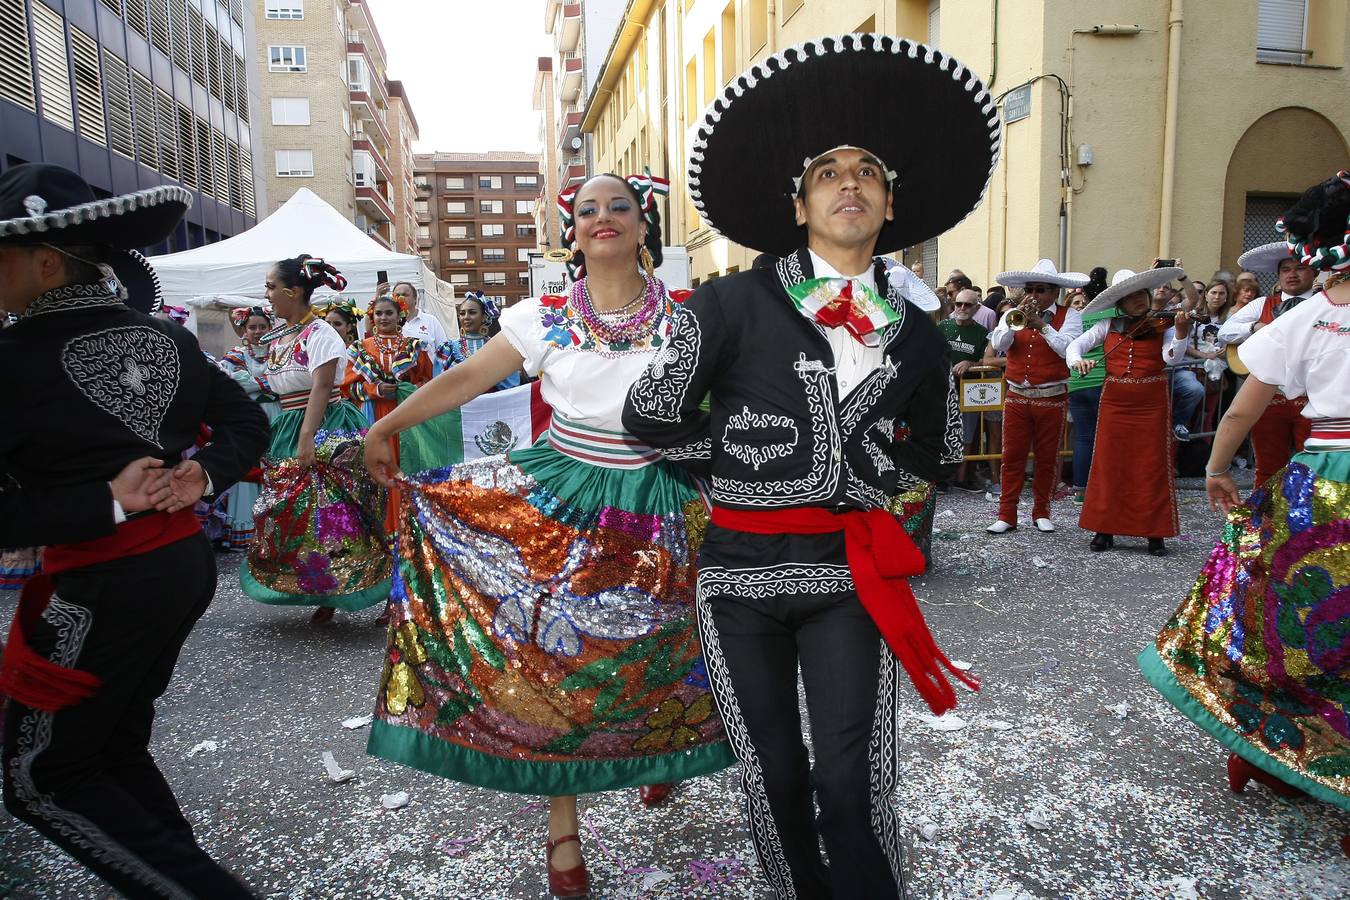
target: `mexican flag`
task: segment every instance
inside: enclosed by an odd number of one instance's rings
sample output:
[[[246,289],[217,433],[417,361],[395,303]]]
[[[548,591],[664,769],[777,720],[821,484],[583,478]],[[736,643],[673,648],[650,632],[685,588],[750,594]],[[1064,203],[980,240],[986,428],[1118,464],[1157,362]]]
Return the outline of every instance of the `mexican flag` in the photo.
[[[552,411],[542,398],[538,381],[518,387],[482,395],[460,408],[425,422],[400,435],[399,466],[407,475],[530,446],[548,427]]]

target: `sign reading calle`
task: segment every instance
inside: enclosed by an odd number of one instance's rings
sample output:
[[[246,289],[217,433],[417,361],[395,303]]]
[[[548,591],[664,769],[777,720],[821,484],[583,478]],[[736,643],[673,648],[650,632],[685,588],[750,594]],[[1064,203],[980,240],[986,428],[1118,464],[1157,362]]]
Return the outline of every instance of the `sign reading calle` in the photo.
[[[1005,125],[1027,118],[1031,113],[1032,100],[1031,85],[1027,84],[1013,90],[1005,96],[1003,106],[1003,120]]]

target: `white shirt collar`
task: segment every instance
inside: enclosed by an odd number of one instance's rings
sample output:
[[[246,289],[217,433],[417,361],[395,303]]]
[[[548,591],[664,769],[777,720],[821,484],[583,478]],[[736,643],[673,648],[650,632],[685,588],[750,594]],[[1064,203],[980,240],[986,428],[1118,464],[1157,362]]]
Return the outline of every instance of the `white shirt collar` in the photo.
[[[1306,299],[1316,294],[1318,290],[1317,286],[1315,285],[1303,294],[1295,295],[1281,291],[1281,303],[1295,297]]]
[[[874,264],[870,261],[864,272],[853,276],[848,276],[841,273],[813,251],[808,248],[814,276],[818,278],[844,278],[858,281],[874,291],[877,291],[874,268]]]

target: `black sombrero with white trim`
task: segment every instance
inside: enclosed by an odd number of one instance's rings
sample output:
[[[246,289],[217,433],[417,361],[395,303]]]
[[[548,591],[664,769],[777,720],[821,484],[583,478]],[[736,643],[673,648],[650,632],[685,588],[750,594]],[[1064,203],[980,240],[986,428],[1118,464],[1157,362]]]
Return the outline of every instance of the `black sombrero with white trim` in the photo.
[[[88,261],[110,265],[125,291],[128,305],[147,313],[160,306],[160,288],[157,275],[136,248],[158,244],[171,234],[193,201],[189,191],[178,186],[163,186],[103,199],[96,198],[91,187],[75,172],[52,164],[37,163],[15,166],[0,174],[0,248],[8,246],[98,247],[103,251],[102,259]]]
[[[783,255],[805,243],[804,231],[795,224],[791,200],[806,164],[831,150],[846,146],[867,150],[893,172],[894,220],[883,224],[875,251],[880,255],[918,244],[952,228],[979,205],[998,156],[1001,140],[998,110],[981,80],[958,60],[923,44],[887,35],[856,33],[817,38],[770,56],[732,80],[706,110],[693,142],[689,167],[689,194],[705,221],[727,238],[756,250]]]

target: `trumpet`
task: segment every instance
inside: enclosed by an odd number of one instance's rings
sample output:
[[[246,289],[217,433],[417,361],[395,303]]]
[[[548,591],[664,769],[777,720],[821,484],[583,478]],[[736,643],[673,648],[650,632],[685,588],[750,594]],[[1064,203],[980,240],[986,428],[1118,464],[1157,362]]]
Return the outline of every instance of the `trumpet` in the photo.
[[[1034,298],[1028,298],[1007,313],[1006,320],[1007,327],[1013,331],[1019,331],[1025,329],[1030,314],[1036,311],[1034,307],[1035,302]]]

